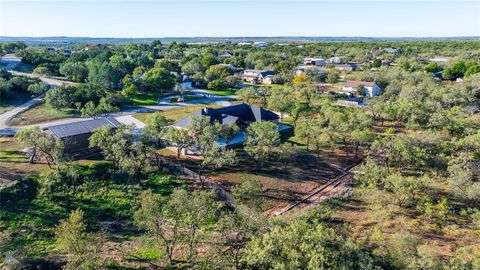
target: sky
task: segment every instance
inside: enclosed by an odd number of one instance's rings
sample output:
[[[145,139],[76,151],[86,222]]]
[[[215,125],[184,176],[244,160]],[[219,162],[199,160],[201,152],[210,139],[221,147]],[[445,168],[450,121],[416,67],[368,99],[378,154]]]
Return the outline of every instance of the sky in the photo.
[[[104,0],[100,1],[82,0],[31,1],[13,0],[0,0],[0,36],[28,36],[39,37],[46,36],[152,38],[159,37],[196,37],[201,36],[218,37],[261,36],[352,36],[375,37],[431,37],[480,36],[480,0],[459,1],[439,0],[379,0],[373,1],[351,0],[250,0],[246,1],[238,0],[156,0],[135,1],[131,0]]]

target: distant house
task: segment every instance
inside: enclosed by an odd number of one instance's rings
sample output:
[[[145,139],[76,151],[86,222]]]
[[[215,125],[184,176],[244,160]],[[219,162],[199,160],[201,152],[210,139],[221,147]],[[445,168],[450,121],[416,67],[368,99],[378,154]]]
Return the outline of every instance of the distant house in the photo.
[[[326,63],[326,61],[324,59],[320,58],[304,58],[303,60],[303,64],[307,66],[316,66],[321,67],[325,65]]]
[[[300,65],[301,66],[297,66],[297,67],[294,74],[297,76],[302,74],[306,74],[311,76],[315,76],[326,77],[327,73],[326,70],[316,66],[312,66]]]
[[[44,130],[44,133],[49,137],[57,139],[61,139],[64,144],[64,152],[75,155],[80,155],[83,153],[92,151],[92,149],[89,149],[89,139],[95,129],[107,126],[111,128],[117,128],[123,125],[115,119],[110,117],[104,117],[100,118],[71,123],[51,126]]]
[[[70,49],[63,49],[63,54],[68,55],[72,54],[72,50]]]
[[[232,53],[231,53],[227,51],[226,51],[221,54],[217,56],[220,58],[231,58],[233,56]]]
[[[350,72],[352,71],[363,70],[363,65],[358,63],[353,62],[349,62],[344,64],[339,64],[335,65],[335,69],[342,71]]]
[[[383,51],[389,53],[393,53],[395,54],[400,52],[400,49],[392,47],[387,47],[389,48],[384,48]]]
[[[56,48],[52,47],[50,47],[46,49],[48,50],[46,51],[51,52],[56,52]]]
[[[191,120],[193,116],[204,116],[209,118],[211,124],[217,122],[222,125],[235,124],[239,127],[240,131],[238,135],[227,145],[223,138],[218,138],[217,142],[219,146],[226,146],[231,147],[240,145],[245,142],[245,136],[244,131],[252,122],[261,122],[266,121],[278,123],[279,117],[276,113],[257,106],[253,106],[243,103],[215,109],[207,107],[201,110],[195,112],[191,115],[180,120],[172,125],[175,127],[180,128],[187,128],[190,124]],[[278,124],[278,128],[279,132],[283,132],[292,128],[282,124]]]
[[[271,75],[272,76],[276,75],[274,71],[268,70],[260,70],[246,69],[248,70],[244,70],[244,72],[242,76],[242,80],[246,82],[255,83],[260,83],[260,84],[264,83],[268,83],[271,78],[269,79],[266,78]]]
[[[331,57],[329,60],[330,63],[333,64],[340,64],[344,63],[344,61],[345,57],[341,56],[334,56],[336,57]]]
[[[365,94],[366,95],[370,97],[377,96],[381,95],[381,89],[375,82],[359,81],[350,80],[343,84],[342,89],[343,92],[351,93],[355,94],[356,93],[359,86],[363,86]]]
[[[254,42],[253,45],[258,48],[266,48],[268,44],[265,42]]]
[[[234,73],[241,71],[241,68],[238,68],[232,64],[217,64],[220,66],[224,66],[228,68],[228,69]]]
[[[182,75],[182,81],[180,85],[181,89],[188,90],[192,89],[193,88],[193,84],[189,77],[186,75]]]

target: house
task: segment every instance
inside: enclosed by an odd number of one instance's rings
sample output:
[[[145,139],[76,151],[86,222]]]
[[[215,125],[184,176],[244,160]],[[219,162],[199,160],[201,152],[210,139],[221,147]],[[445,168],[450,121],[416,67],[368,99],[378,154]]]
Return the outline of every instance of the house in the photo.
[[[278,124],[279,116],[273,112],[260,107],[248,105],[249,104],[242,103],[215,109],[207,107],[201,110],[195,112],[191,115],[180,120],[173,124],[174,127],[179,128],[187,128],[190,124],[191,120],[193,116],[204,116],[209,118],[211,124],[217,122],[223,125],[232,124],[236,124],[240,130],[238,135],[230,141],[227,146],[225,139],[221,138],[217,138],[217,144],[220,146],[234,147],[243,144],[246,140],[244,132],[247,127],[252,123],[266,121],[277,123],[279,132],[284,132],[291,129],[291,126],[280,124]]]
[[[347,82],[343,84],[342,88],[342,92],[353,94],[357,93],[357,90],[359,86],[363,86],[365,95],[370,96],[368,97],[379,96],[381,93],[381,89],[377,84],[373,82],[361,81],[348,80]]]
[[[387,47],[389,48],[384,48],[383,50],[384,52],[391,53],[395,54],[400,52],[400,49],[392,47]]]
[[[265,42],[254,42],[253,45],[258,48],[265,48],[267,47],[267,43]]]
[[[48,50],[46,51],[51,52],[56,52],[56,48],[52,47],[50,47],[46,49]]]
[[[363,70],[363,65],[362,65],[358,63],[352,62],[347,62],[349,63],[341,64],[336,64],[335,67],[336,70],[344,71],[348,72],[360,70]]]
[[[51,126],[44,130],[47,137],[58,139],[61,139],[64,144],[64,152],[75,155],[79,155],[83,153],[93,151],[89,147],[89,139],[95,129],[107,126],[111,128],[117,128],[123,125],[115,119],[110,117],[102,117],[100,118],[92,119],[83,121],[59,125]]]
[[[180,84],[180,88],[184,90],[191,90],[193,88],[193,84],[190,78],[186,75],[182,75],[182,82]]]
[[[72,54],[72,50],[70,49],[63,49],[63,54],[68,55]]]
[[[242,76],[242,80],[246,82],[255,83],[264,83],[264,81],[267,77],[267,76],[272,75],[272,76],[276,75],[274,71],[268,70],[262,70],[246,69],[248,70],[244,70],[244,72]],[[268,78],[265,82],[268,83]]]
[[[220,58],[231,58],[233,56],[232,53],[231,53],[227,51],[226,51],[221,54],[217,56]]]
[[[334,56],[336,57],[331,57],[329,60],[330,63],[333,64],[340,64],[344,63],[344,58],[346,57],[340,56]]]
[[[325,65],[325,60],[321,58],[304,58],[303,61],[303,65],[310,66],[316,66],[321,67]]]

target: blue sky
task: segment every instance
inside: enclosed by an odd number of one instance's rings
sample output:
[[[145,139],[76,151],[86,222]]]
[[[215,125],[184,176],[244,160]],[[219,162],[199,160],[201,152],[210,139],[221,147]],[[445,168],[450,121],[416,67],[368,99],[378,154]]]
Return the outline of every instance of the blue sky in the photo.
[[[0,36],[66,36],[99,37],[180,37],[203,36],[370,36],[374,37],[471,36],[480,36],[480,1],[404,0],[367,1],[355,0],[346,1],[306,0],[259,0],[255,1],[225,0],[204,1],[180,0],[137,1],[127,0],[81,1],[80,0],[44,1],[0,0]]]

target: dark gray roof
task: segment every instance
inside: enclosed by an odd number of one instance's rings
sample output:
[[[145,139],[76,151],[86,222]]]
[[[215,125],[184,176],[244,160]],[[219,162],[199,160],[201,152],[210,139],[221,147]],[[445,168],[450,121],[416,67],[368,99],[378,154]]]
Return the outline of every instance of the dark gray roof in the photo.
[[[210,108],[205,108],[201,110],[195,112],[190,116],[184,118],[175,123],[175,126],[187,128],[189,124],[192,116],[209,116],[212,124],[217,121],[221,124],[228,124],[235,123],[239,119],[244,122],[252,122],[267,121],[271,121],[279,119],[278,115],[268,110],[255,106],[251,106],[245,103],[241,103],[216,109]]]
[[[115,119],[110,117],[106,117],[102,118],[93,119],[79,122],[57,125],[53,126],[47,128],[57,137],[61,138],[90,133],[95,129],[102,127],[107,126],[114,128],[120,127],[122,124]]]

